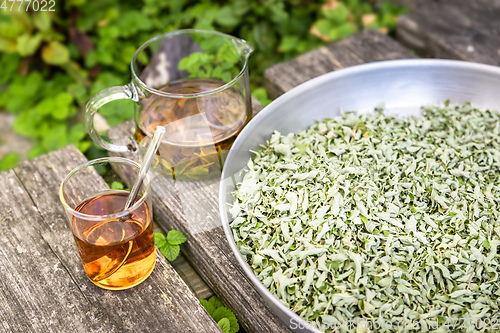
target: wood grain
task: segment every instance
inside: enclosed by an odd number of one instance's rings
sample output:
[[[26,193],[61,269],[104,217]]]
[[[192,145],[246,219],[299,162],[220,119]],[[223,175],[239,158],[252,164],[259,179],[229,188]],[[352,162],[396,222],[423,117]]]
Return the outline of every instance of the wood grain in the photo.
[[[298,85],[320,75],[346,67],[371,62],[396,59],[415,58],[413,54],[397,42],[376,30],[366,30],[346,38],[340,41],[304,54],[285,62],[273,66],[265,70],[265,74],[264,81],[270,97],[275,98]]]
[[[248,332],[289,332],[289,328],[274,315],[248,279],[232,254],[222,228],[218,207],[219,178],[201,181],[176,181],[160,175],[152,180],[154,216],[158,224],[165,230],[176,229],[182,231],[186,236],[187,242],[180,247],[187,257],[208,285],[236,315],[241,326]],[[134,128],[134,123],[129,121],[111,129],[109,136],[115,138],[122,138],[130,135],[130,131]],[[263,107],[253,98],[253,114],[259,112]],[[111,154],[137,160],[138,156],[133,153]],[[121,177],[129,184],[131,183],[130,175],[118,170]]]
[[[173,261],[169,262],[179,275],[188,286],[198,299],[208,299],[215,294],[212,291],[190,263],[182,252],[181,252],[177,258]],[[154,233],[158,232],[163,234],[167,237],[167,232],[160,227],[155,220],[154,227]]]
[[[198,299],[208,299],[214,295],[214,293],[208,286],[193,267],[181,251],[178,258],[170,263],[183,280],[189,287]]]
[[[113,327],[106,312],[100,311],[93,303],[88,301],[82,294],[78,284],[74,282],[65,267],[41,235],[41,227],[46,223],[21,182],[13,171],[0,172],[0,183],[3,187],[0,196],[0,332],[60,332],[61,327],[68,331],[83,332],[113,332]]]
[[[388,0],[391,2],[397,5],[407,7],[412,9],[417,8],[420,6],[426,5],[427,4],[431,2],[437,2],[441,0]]]
[[[42,332],[76,331],[81,332],[130,332],[134,331],[163,332],[220,332],[219,327],[211,318],[176,272],[157,250],[156,268],[148,279],[136,287],[121,291],[110,291],[99,288],[88,280],[83,270],[73,238],[58,197],[58,187],[63,178],[72,168],[86,161],[85,157],[72,146],[26,162],[3,176],[18,180],[19,186],[25,191],[24,200],[16,200],[17,194],[1,201],[13,205],[9,212],[14,216],[2,223],[2,228],[10,230],[17,235],[18,243],[8,245],[10,251],[17,250],[26,255],[10,265],[18,269],[24,266],[25,271],[13,272],[12,277],[18,283],[26,284],[38,267],[47,277],[42,281],[33,283],[30,289],[17,291],[16,297],[9,297],[7,301],[10,307],[0,308],[0,318],[12,321],[11,325],[18,325],[17,311],[21,317],[24,313],[27,323],[33,325],[38,323],[36,319],[43,323],[54,323],[53,329],[38,325],[31,331]],[[38,299],[41,307],[52,310],[44,313],[31,306],[32,299]],[[23,219],[19,212],[25,212],[37,218]],[[81,185],[91,187],[96,186],[100,179]],[[53,262],[37,264],[40,256]],[[20,241],[28,231],[33,234],[30,238]],[[1,253],[5,253],[4,244],[0,244]],[[9,266],[2,255],[2,265]],[[42,250],[36,249],[37,242],[44,253],[38,254]],[[7,282],[2,278],[4,284],[15,284],[11,281]],[[12,326],[11,331],[19,331],[16,326]],[[2,287],[2,293],[7,299],[6,293]],[[86,326],[74,326],[79,322]],[[23,203],[24,207],[14,206]],[[8,309],[13,309],[14,315]]]
[[[445,58],[463,60],[500,66],[500,0],[441,0],[437,2],[429,2],[399,18],[397,30],[397,37],[400,42],[409,48],[413,49],[419,55],[423,57]]]

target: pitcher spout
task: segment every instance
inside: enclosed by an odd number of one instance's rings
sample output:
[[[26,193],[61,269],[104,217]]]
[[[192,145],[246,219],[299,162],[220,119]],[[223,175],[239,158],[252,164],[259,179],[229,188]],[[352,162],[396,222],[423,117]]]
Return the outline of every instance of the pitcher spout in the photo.
[[[248,45],[246,41],[242,39],[234,39],[233,42],[239,53],[241,57],[241,58],[245,58],[246,61],[254,50],[253,49],[250,45]]]

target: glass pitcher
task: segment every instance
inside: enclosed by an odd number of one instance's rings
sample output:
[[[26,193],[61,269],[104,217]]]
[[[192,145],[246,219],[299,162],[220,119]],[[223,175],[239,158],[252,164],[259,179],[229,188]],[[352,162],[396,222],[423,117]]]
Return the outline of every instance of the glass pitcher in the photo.
[[[157,125],[165,126],[166,132],[159,150],[159,157],[155,161],[154,168],[162,174],[170,175],[177,179],[201,179],[220,175],[225,153],[228,151],[236,136],[250,119],[252,114],[248,67],[248,59],[253,50],[244,40],[225,34],[214,31],[189,29],[175,31],[154,37],[143,44],[135,53],[131,62],[132,81],[127,85],[108,88],[94,95],[87,105],[85,115],[86,127],[92,139],[100,146],[113,152],[137,151],[143,140],[150,138]],[[135,102],[135,119],[136,129],[133,138],[110,139],[97,131],[94,127],[94,118],[99,108],[107,103],[119,99],[129,99]]]

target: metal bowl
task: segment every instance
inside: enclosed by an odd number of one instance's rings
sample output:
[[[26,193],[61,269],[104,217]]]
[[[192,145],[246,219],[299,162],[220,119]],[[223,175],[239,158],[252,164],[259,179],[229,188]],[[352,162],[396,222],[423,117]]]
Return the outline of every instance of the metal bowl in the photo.
[[[221,178],[219,204],[223,227],[231,248],[239,263],[260,294],[278,317],[282,320],[295,332],[321,332],[316,328],[311,326],[277,299],[257,278],[244,260],[235,243],[229,225],[232,218],[228,211],[229,204],[233,202],[232,194],[236,185],[242,178],[242,171],[251,157],[250,150],[257,150],[260,144],[264,144],[275,130],[284,135],[306,129],[316,121],[341,115],[341,110],[347,111],[370,112],[377,106],[383,103],[387,114],[395,114],[399,116],[419,115],[421,106],[428,104],[441,104],[448,100],[454,104],[461,104],[468,101],[478,108],[500,110],[500,67],[451,60],[416,59],[418,60],[399,60],[379,62],[356,66],[323,75],[302,84],[281,96],[266,107],[244,128],[235,141],[225,163]]]

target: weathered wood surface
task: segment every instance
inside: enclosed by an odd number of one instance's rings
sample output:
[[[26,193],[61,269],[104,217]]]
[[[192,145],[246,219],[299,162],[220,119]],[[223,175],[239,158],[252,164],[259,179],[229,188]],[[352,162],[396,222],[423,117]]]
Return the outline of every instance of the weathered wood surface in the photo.
[[[412,53],[397,42],[376,30],[367,30],[346,38],[340,41],[304,54],[285,62],[273,66],[265,70],[265,85],[271,98],[275,98],[298,85],[320,75],[346,67],[352,66],[365,63],[378,61],[411,58],[416,58]]]
[[[397,37],[400,42],[423,57],[445,58],[463,60],[500,66],[500,0],[442,0],[423,4],[399,19],[397,30]]]
[[[407,7],[412,9],[417,8],[420,6],[425,5],[431,2],[437,2],[441,0],[388,0],[391,2],[398,5]]]
[[[180,181],[174,182],[170,177],[158,177],[152,181],[154,216],[159,225],[166,230],[175,229],[181,230],[187,237],[187,243],[180,245],[183,251],[209,286],[236,315],[242,327],[248,332],[286,332],[291,331],[271,311],[243,272],[232,253],[222,228],[218,207],[219,178],[203,181]],[[131,121],[114,128],[110,131],[109,135],[116,138],[129,136],[134,127]],[[137,160],[138,156],[131,153],[113,154]],[[261,110],[262,106],[253,99],[253,108],[254,114]],[[119,172],[123,179],[130,183],[129,175]]]
[[[175,271],[159,252],[154,271],[148,279],[136,287],[122,291],[112,291],[101,289],[88,280],[83,270],[70,228],[66,221],[63,208],[59,201],[58,190],[60,182],[72,168],[86,161],[85,157],[72,146],[22,164],[13,170],[0,173],[0,182],[3,187],[0,204],[0,319],[0,331],[5,332],[214,332],[221,331]],[[96,179],[96,183],[82,184],[82,186],[95,186],[100,179]]]
[[[180,253],[179,257],[170,263],[179,275],[188,286],[198,299],[208,299],[215,294],[208,286],[205,282],[194,269],[183,253]]]
[[[170,262],[171,265],[176,271],[183,280],[188,286],[198,299],[207,299],[214,295],[213,291],[212,291],[190,263],[182,252],[181,252],[175,260]],[[161,228],[155,221],[154,226],[154,231],[164,234],[166,236],[167,234],[163,228]]]
[[[87,331],[104,332],[113,330],[108,315],[103,311],[99,311],[94,304],[86,300],[82,302],[83,296],[79,287],[68,274],[65,267],[60,261],[49,245],[42,237],[40,228],[46,223],[21,182],[17,177],[13,170],[0,173],[0,183],[3,187],[0,196],[0,331],[5,332],[58,332],[61,327],[69,331],[83,332]]]

